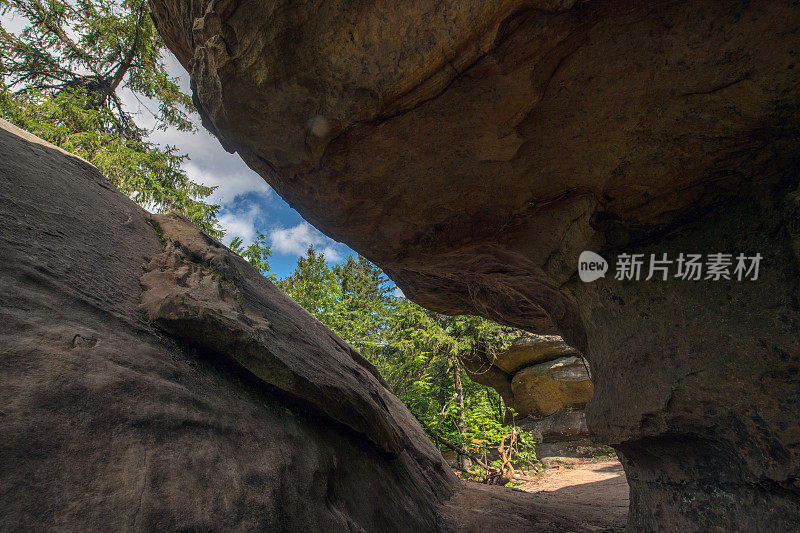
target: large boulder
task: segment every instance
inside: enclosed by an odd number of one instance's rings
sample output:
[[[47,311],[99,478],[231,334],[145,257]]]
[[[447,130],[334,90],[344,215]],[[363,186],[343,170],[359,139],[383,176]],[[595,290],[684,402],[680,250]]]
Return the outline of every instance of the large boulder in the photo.
[[[119,193],[91,165],[0,121],[0,317],[0,501],[0,530],[202,530],[431,531],[443,527],[437,509],[456,487],[456,479],[410,413],[385,386],[373,367],[359,354],[267,281],[249,264],[178,216],[151,216]]]
[[[524,334],[514,340],[508,348],[497,354],[492,361],[499,369],[512,376],[524,368],[570,355],[578,355],[576,350],[565,343],[561,337],[553,335],[540,335]]]
[[[800,309],[797,280],[800,235],[797,155],[800,151],[800,99],[797,56],[800,45],[800,5],[790,0],[681,2],[476,0],[399,2],[389,1],[294,3],[271,0],[151,0],[160,32],[189,72],[204,123],[316,226],[381,265],[410,298],[442,313],[477,313],[537,333],[560,333],[589,360],[596,393],[587,410],[587,422],[597,438],[616,445],[631,483],[631,529],[791,530],[800,527],[800,430],[795,419],[800,406]],[[587,249],[602,253],[614,265],[621,254],[762,254],[763,268],[757,281],[657,279],[634,281],[608,276],[591,284],[580,282],[575,272],[580,252]]]
[[[575,349],[567,345],[559,336],[529,334],[520,334],[507,349],[491,355],[478,351],[463,360],[468,374],[472,380],[495,388],[512,411],[507,414],[507,422],[513,421],[532,433],[537,442],[537,456],[562,453],[578,457],[590,455],[598,447],[592,446],[584,409],[593,396],[593,385],[584,359]],[[540,446],[552,443],[565,443],[561,446]],[[603,447],[600,453],[608,453]]]
[[[532,432],[535,439],[540,443],[551,443],[577,441],[584,441],[588,439],[589,435],[584,411],[579,409],[562,409],[547,416],[536,418],[528,418],[521,421],[520,425],[523,430]],[[539,444],[536,448],[537,457],[541,457]]]
[[[539,417],[550,415],[564,408],[584,408],[593,395],[593,386],[582,360],[578,357],[572,356],[530,366],[523,369],[515,374],[512,381],[512,390],[514,394],[516,408],[521,414]]]
[[[592,396],[593,386],[588,373],[588,368],[579,352],[565,343],[558,335],[522,334],[517,337],[507,349],[492,354],[476,351],[462,360],[469,376],[473,381],[495,388],[506,404],[519,418],[548,416],[561,409],[583,409]]]

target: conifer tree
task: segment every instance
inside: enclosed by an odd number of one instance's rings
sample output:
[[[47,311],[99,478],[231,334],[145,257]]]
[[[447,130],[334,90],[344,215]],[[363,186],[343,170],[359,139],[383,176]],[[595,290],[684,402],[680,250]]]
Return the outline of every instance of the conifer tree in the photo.
[[[152,114],[156,129],[176,128],[182,131],[195,130],[189,114],[193,109],[191,98],[180,90],[177,80],[169,75],[163,62],[164,44],[153,25],[147,0],[0,0],[0,15],[28,22],[20,32],[11,32],[0,23],[0,116],[24,129],[90,161],[123,192],[141,205],[152,210],[181,212],[201,228],[217,237],[222,236],[215,219],[220,206],[205,201],[214,189],[193,182],[180,167],[185,157],[172,146],[162,147],[148,140],[150,132],[137,125],[131,110],[125,107],[122,95],[125,90]]]

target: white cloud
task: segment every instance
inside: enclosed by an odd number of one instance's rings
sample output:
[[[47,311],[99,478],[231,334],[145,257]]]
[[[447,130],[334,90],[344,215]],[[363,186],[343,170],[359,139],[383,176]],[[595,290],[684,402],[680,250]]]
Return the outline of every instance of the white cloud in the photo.
[[[305,221],[295,226],[288,228],[277,228],[270,231],[271,246],[273,250],[283,254],[304,255],[309,245],[313,245],[316,249],[324,254],[327,261],[336,262],[343,260],[343,255],[338,244],[314,228]]]
[[[393,294],[396,298],[397,297],[405,298],[405,295],[399,287],[395,287]]]
[[[222,203],[229,201],[234,201],[236,197],[244,194],[255,193],[269,198],[273,191],[264,180],[257,174],[248,170],[240,161],[239,166],[244,167],[232,172],[226,172],[222,169],[209,168],[209,166],[202,166],[190,161],[184,163],[183,167],[190,179],[203,185],[218,187],[210,198],[213,202]]]
[[[250,203],[245,207],[243,206],[237,209],[224,211],[218,218],[220,224],[225,231],[224,241],[229,244],[233,238],[238,237],[242,240],[244,245],[248,245],[252,243],[256,235],[256,222],[262,211],[256,203]]]
[[[238,155],[225,152],[218,139],[200,125],[199,116],[193,112],[188,115],[197,127],[197,132],[183,132],[169,126],[166,130],[153,129],[156,125],[153,113],[158,111],[158,104],[155,100],[138,96],[128,89],[122,87],[119,92],[125,108],[133,114],[138,125],[151,131],[149,139],[163,146],[177,146],[179,153],[187,154],[190,158],[181,165],[191,180],[204,185],[218,187],[209,200],[227,207],[225,204],[235,202],[236,197],[243,194],[256,193],[270,197],[273,191],[260,176],[245,165]],[[189,93],[189,76],[171,53],[165,53],[164,60],[168,72],[176,77],[182,90]]]
[[[0,16],[0,22],[5,30],[16,35],[19,35],[23,29],[30,25],[30,22],[22,16],[17,16],[13,11]]]

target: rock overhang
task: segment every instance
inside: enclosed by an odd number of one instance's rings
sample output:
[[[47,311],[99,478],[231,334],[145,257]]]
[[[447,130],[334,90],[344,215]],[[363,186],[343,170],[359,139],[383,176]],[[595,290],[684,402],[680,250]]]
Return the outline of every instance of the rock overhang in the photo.
[[[560,287],[574,274],[577,255],[584,249],[617,248],[645,240],[690,221],[725,197],[787,173],[787,158],[796,148],[797,99],[793,96],[792,49],[797,44],[794,7],[778,1],[758,10],[735,2],[674,3],[470,1],[404,4],[380,0],[351,5],[342,2],[288,7],[280,2],[203,1],[187,2],[151,1],[161,34],[192,75],[195,99],[207,125],[319,229],[381,265],[410,298],[445,313],[471,312],[541,333],[562,331],[575,346],[586,347],[573,295]],[[766,32],[780,37],[779,44],[758,38]]]
[[[451,19],[456,34],[442,36],[434,31],[444,19],[421,16],[439,2],[419,2],[399,15],[389,0],[346,6],[331,2],[317,19],[308,6],[262,1],[183,2],[151,0],[162,35],[188,68],[204,123],[316,227],[377,263],[414,301],[441,312],[478,314],[536,333],[559,333],[589,359],[596,390],[586,413],[590,428],[621,450],[631,484],[631,527],[689,529],[700,524],[748,529],[774,523],[779,530],[798,527],[797,492],[785,484],[800,475],[800,454],[796,438],[798,348],[796,192],[800,143],[800,101],[796,60],[800,44],[800,8],[792,1],[745,2],[704,0],[688,3],[615,0],[555,3],[455,1],[447,9],[475,16]],[[575,277],[578,256],[585,249],[603,253],[761,252],[772,267],[757,283],[632,283],[607,277],[587,285]],[[299,68],[329,56],[351,68]],[[254,21],[273,16],[277,5],[285,9],[262,34]],[[490,378],[506,394],[513,393],[500,372]],[[393,31],[369,35],[371,25]],[[384,83],[389,75],[406,82]]]

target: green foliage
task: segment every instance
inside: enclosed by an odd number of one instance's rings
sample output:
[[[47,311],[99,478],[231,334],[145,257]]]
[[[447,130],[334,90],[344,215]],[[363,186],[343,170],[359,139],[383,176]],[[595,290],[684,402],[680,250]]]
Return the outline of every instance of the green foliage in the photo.
[[[536,442],[532,432],[519,430],[516,446],[516,452],[512,461],[515,467],[522,470],[527,470],[533,468],[536,463],[538,462],[535,451],[535,444]]]
[[[261,232],[257,232],[255,241],[247,247],[244,246],[240,237],[233,238],[228,248],[251,263],[261,274],[274,282],[276,279],[270,270],[269,260],[271,256],[271,248],[267,245],[265,236]]]
[[[174,147],[161,147],[147,140],[149,132],[137,126],[121,100],[121,91],[127,90],[138,99],[151,98],[158,107],[152,113],[156,129],[176,128],[182,131],[194,131],[194,126],[187,114],[193,109],[190,97],[180,91],[175,79],[168,75],[162,61],[163,44],[154,27],[146,0],[5,0],[0,3],[0,12],[25,18],[30,24],[16,36],[0,26],[0,116],[42,138],[91,162],[123,192],[149,210],[182,212],[199,227],[217,238],[223,235],[215,220],[220,206],[204,202],[214,189],[192,182],[180,166],[187,156],[178,153]]]
[[[356,260],[350,255],[343,263],[333,267],[332,272],[341,291],[341,316],[335,325],[335,331],[360,352],[374,361],[378,355],[384,352],[388,342],[397,299],[393,296],[391,285],[381,270],[363,257],[359,255]]]
[[[518,332],[481,318],[468,316],[446,316],[425,309],[407,299],[392,295],[392,285],[380,269],[363,257],[349,258],[342,264],[331,267],[311,246],[305,256],[300,258],[293,275],[278,281],[278,286],[372,362],[397,395],[429,430],[476,453],[486,453],[511,431],[504,423],[504,406],[496,390],[470,381],[460,362],[461,358],[473,356],[478,350],[490,354],[507,347]],[[532,464],[535,460],[532,437],[523,435],[519,440],[515,461]],[[463,409],[458,400],[456,373],[460,375],[463,397]]]
[[[342,321],[344,314],[345,304],[342,297],[342,290],[334,272],[325,261],[324,254],[316,252],[310,245],[305,256],[299,258],[295,272],[290,276],[278,281],[277,286],[294,299],[299,304],[331,329],[338,332],[342,329]]]

